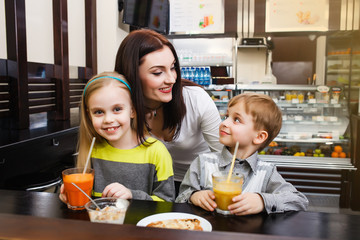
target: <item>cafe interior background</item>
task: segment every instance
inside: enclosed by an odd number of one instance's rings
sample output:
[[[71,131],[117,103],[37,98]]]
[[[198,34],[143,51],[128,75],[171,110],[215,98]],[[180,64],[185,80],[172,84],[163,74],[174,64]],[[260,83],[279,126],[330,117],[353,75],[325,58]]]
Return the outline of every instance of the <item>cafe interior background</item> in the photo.
[[[203,86],[215,101],[221,115],[225,114],[227,101],[233,96],[248,91],[254,91],[269,94],[283,111],[283,127],[277,139],[259,155],[263,160],[275,163],[283,177],[308,196],[313,210],[328,211],[350,210],[354,212],[360,211],[360,154],[359,150],[360,122],[359,94],[360,88],[360,0],[185,0],[129,1],[108,0],[104,1],[86,0],[0,0],[0,188],[33,191],[57,191],[61,171],[74,164],[79,116],[79,101],[83,87],[93,74],[113,70],[118,46],[130,30],[140,26],[152,28],[166,35],[174,45],[178,53],[183,78],[187,78]],[[147,10],[147,18],[136,16],[130,11],[136,7]]]

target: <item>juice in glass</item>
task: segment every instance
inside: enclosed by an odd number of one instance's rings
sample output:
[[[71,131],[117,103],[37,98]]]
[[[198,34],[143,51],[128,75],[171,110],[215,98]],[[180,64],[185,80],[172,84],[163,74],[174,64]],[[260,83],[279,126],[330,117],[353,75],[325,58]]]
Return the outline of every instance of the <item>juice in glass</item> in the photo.
[[[233,173],[229,182],[227,182],[228,172],[222,171],[218,172],[213,173],[212,177],[213,183],[213,189],[215,196],[215,201],[217,205],[216,211],[221,214],[228,215],[230,214],[230,210],[229,212],[227,207],[233,203],[232,198],[236,196],[241,194],[242,190],[243,180],[243,175],[238,173]]]
[[[69,209],[77,210],[81,210],[85,208],[84,206],[89,200],[80,190],[75,187],[72,183],[74,183],[84,191],[89,196],[91,196],[91,192],[93,187],[94,177],[94,169],[89,169],[83,174],[83,168],[71,168],[63,171],[62,174],[65,192],[68,202],[67,204]]]

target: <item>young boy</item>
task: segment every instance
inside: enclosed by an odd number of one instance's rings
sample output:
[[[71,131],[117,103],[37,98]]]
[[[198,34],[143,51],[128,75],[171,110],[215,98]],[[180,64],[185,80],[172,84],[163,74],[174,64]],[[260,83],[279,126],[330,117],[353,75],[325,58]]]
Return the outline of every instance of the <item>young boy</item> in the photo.
[[[226,119],[220,125],[220,141],[224,146],[222,152],[201,154],[193,161],[182,182],[180,188],[180,193],[175,202],[190,202],[208,211],[214,211],[217,205],[214,200],[215,196],[212,190],[212,173],[216,171],[229,171],[236,142],[238,142],[239,146],[237,151],[234,172],[238,172],[244,175],[243,193],[233,198],[233,204],[229,205],[229,210],[232,214],[239,215],[255,214],[265,210],[268,213],[275,213],[287,211],[293,211],[306,210],[308,203],[308,199],[291,184],[285,181],[277,171],[275,165],[258,160],[258,152],[264,148],[276,137],[280,130],[282,122],[282,115],[280,110],[269,96],[263,94],[245,93],[234,97],[229,101]]]

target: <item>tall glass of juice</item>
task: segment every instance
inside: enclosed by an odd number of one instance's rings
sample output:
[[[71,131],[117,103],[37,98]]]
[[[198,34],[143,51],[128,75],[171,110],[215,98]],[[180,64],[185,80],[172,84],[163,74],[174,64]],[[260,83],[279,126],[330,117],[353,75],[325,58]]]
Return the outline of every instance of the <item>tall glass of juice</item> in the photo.
[[[216,211],[221,214],[226,215],[230,215],[230,212],[227,207],[233,203],[232,198],[236,196],[241,194],[242,190],[243,180],[243,175],[239,173],[233,173],[229,182],[227,180],[228,176],[228,172],[224,171],[220,171],[218,172],[214,172],[212,175],[213,186],[213,190],[215,195],[215,201],[217,205]]]
[[[81,210],[85,208],[85,204],[90,200],[79,190],[71,183],[74,183],[84,191],[89,196],[91,196],[93,186],[94,178],[94,169],[88,168],[83,174],[83,168],[70,168],[63,171],[62,175],[64,186],[66,196],[68,201],[67,205],[69,209],[76,210]]]

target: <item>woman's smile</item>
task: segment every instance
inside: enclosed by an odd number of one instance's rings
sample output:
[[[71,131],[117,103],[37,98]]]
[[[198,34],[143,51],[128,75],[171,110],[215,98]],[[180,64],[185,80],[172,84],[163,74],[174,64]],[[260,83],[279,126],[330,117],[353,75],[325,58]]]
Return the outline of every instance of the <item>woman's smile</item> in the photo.
[[[166,93],[170,93],[172,90],[172,86],[170,87],[162,88],[158,89],[161,91],[159,92]]]

